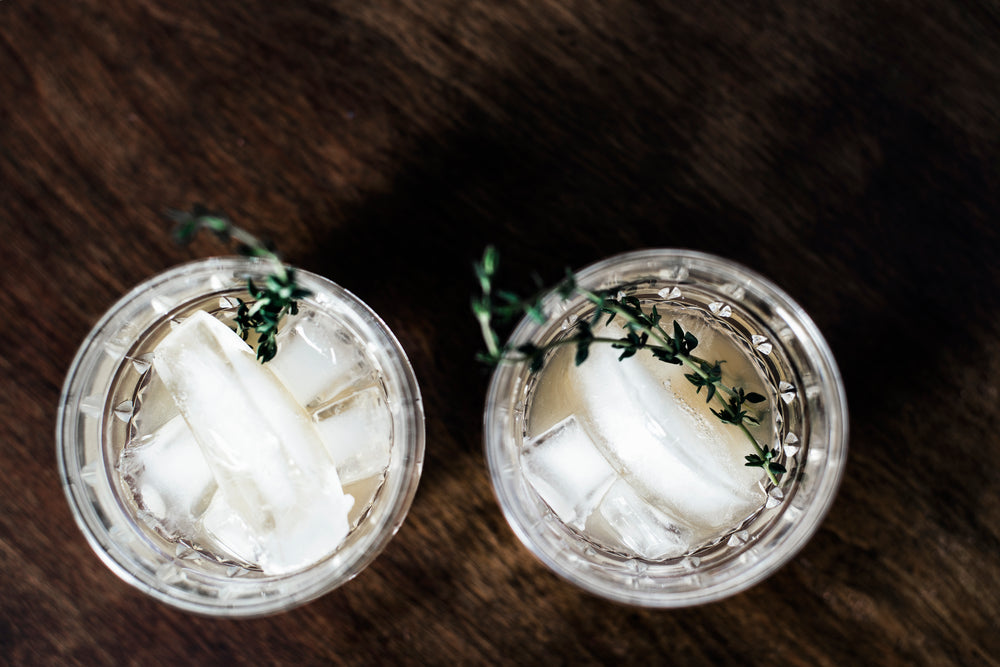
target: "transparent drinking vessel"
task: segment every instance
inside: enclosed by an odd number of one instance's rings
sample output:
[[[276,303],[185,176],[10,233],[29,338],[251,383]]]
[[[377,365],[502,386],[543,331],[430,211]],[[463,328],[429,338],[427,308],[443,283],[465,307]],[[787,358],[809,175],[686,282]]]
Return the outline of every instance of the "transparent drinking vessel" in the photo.
[[[828,345],[811,319],[787,294],[765,278],[731,261],[690,250],[655,249],[626,253],[596,263],[576,273],[577,284],[586,291],[638,298],[647,312],[655,305],[669,328],[671,315],[705,323],[753,367],[768,399],[767,419],[759,427],[761,446],[769,447],[787,471],[774,486],[760,468],[759,505],[709,538],[700,540],[667,557],[651,557],[609,542],[590,530],[591,523],[566,521],[567,509],[560,509],[555,501],[569,503],[543,485],[526,468],[528,453],[542,437],[532,431],[542,392],[558,401],[576,389],[540,390],[554,354],[540,372],[532,372],[525,362],[503,362],[494,372],[487,397],[484,424],[485,452],[496,496],[510,526],[529,550],[558,575],[595,594],[618,602],[653,607],[682,607],[713,601],[738,593],[768,577],[795,555],[816,531],[832,503],[846,463],[848,427],[847,405],[840,375]],[[510,346],[543,346],[574,334],[583,322],[597,322],[592,301],[579,293],[566,299],[553,290],[543,298],[544,324],[527,317],[512,331]],[[559,454],[577,477],[588,464],[581,458]],[[715,420],[702,400],[687,407]],[[572,428],[579,430],[591,417],[573,417]],[[689,447],[683,454],[698,458],[697,448]],[[594,343],[590,358],[579,367],[582,374],[594,356]],[[636,359],[624,359],[620,365],[636,363]]]
[[[212,258],[177,266],[133,288],[100,319],[83,343],[68,372],[59,405],[56,432],[58,464],[64,488],[79,527],[98,556],[122,580],[159,600],[183,610],[214,616],[247,617],[274,613],[305,603],[354,578],[382,551],[404,520],[419,481],[424,451],[424,422],[420,392],[410,363],[393,334],[372,310],[350,292],[322,277],[299,269],[295,278],[313,294],[300,300],[296,317],[334,327],[345,348],[372,368],[371,381],[383,417],[379,427],[389,440],[378,472],[355,486],[350,533],[332,553],[298,570],[271,575],[252,565],[221,557],[190,540],[171,534],[149,516],[155,495],[140,500],[124,462],[123,450],[144,426],[136,416],[153,409],[149,383],[152,349],[179,323],[196,311],[206,311],[220,319],[232,318],[240,299],[248,300],[247,279],[263,284],[272,266],[267,261],[242,258]]]

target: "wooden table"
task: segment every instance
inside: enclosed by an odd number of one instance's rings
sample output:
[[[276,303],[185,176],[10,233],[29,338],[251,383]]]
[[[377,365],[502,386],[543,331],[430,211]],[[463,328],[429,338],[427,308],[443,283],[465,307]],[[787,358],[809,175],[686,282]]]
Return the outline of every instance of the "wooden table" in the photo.
[[[392,664],[555,663],[800,664],[997,664],[1000,654],[1000,155],[1000,7],[988,2],[682,2],[319,0],[290,3],[248,1],[37,2],[0,2],[0,375],[0,661],[16,664],[299,663]],[[402,530],[372,566],[343,588],[290,613],[252,621],[212,620],[174,611],[131,589],[100,564],[74,523],[56,473],[53,433],[59,389],[78,344],[103,311],[137,282],[189,258],[223,252],[207,238],[186,249],[173,245],[161,211],[198,202],[221,208],[245,226],[278,241],[286,259],[352,289],[384,317],[410,355],[426,399],[427,453],[421,486]],[[646,611],[605,602],[564,583],[533,558],[508,528],[492,495],[481,447],[481,415],[488,375],[472,361],[480,343],[468,309],[472,261],[489,241],[500,247],[509,281],[524,287],[533,268],[546,280],[615,252],[647,247],[688,247],[730,257],[774,279],[811,313],[838,356],[851,406],[852,436],[847,475],[831,513],[809,545],[772,579],[726,601],[683,611]]]

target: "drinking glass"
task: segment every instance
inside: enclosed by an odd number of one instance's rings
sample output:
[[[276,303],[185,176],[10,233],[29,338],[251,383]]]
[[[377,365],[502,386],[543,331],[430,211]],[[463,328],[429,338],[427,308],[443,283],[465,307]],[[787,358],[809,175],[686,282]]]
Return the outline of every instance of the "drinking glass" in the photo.
[[[657,304],[669,323],[668,312],[685,312],[704,318],[718,334],[728,336],[756,367],[772,400],[769,440],[760,444],[776,448],[780,460],[788,471],[777,486],[761,481],[761,508],[706,543],[694,545],[682,556],[653,561],[610,546],[561,521],[536,491],[526,475],[522,453],[530,439],[529,427],[538,379],[525,362],[501,363],[493,374],[486,403],[484,426],[485,452],[495,493],[506,519],[525,546],[556,574],[592,593],[618,602],[653,607],[682,607],[714,601],[738,593],[768,577],[795,555],[815,532],[832,504],[846,463],[848,432],[847,404],[841,378],[830,349],[812,320],[786,293],[764,277],[733,262],[707,254],[677,249],[654,249],[620,254],[590,265],[576,274],[578,285],[588,291],[635,295],[647,310]],[[565,300],[555,290],[543,297],[544,324],[527,317],[514,329],[508,344],[541,346],[572,334],[582,322],[591,320],[595,305],[579,293]],[[709,405],[693,406],[708,413]]]
[[[163,534],[146,520],[118,464],[129,435],[144,377],[150,366],[149,353],[172,325],[198,309],[219,315],[236,310],[237,298],[248,299],[247,278],[263,284],[273,265],[267,261],[244,258],[211,258],[177,266],[140,284],[113,305],[86,337],[70,367],[59,403],[56,433],[58,464],[62,482],[77,524],[100,559],[125,582],[163,602],[186,611],[215,616],[244,617],[266,615],[301,605],[351,580],[373,560],[399,528],[409,508],[419,480],[424,452],[424,419],[419,389],[411,365],[396,338],[381,319],[355,295],[323,277],[299,269],[296,275],[299,284],[313,293],[299,302],[301,314],[310,312],[347,330],[375,368],[391,418],[391,442],[388,464],[366,510],[335,552],[301,570],[284,575],[270,575],[207,555],[196,546]]]

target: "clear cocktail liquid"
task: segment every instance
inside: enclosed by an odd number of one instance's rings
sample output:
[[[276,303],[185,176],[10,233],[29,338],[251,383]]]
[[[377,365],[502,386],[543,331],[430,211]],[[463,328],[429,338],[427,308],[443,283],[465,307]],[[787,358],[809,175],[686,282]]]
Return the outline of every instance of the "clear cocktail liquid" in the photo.
[[[622,556],[658,561],[697,553],[738,533],[770,502],[775,505],[782,491],[772,489],[762,468],[746,466],[745,456],[756,453],[751,442],[739,427],[724,423],[710,411],[724,406],[717,396],[706,402],[707,389],[698,389],[684,376],[693,372],[689,366],[663,363],[645,350],[619,361],[621,350],[595,343],[583,365],[574,364],[575,346],[558,347],[539,374],[529,379],[524,442],[520,457],[526,478],[561,521],[597,547]],[[709,305],[677,296],[669,302],[656,294],[645,295],[644,309],[657,305],[667,332],[675,320],[700,341],[693,354],[710,362],[722,361],[723,384],[766,396],[766,402],[744,406],[759,424],[745,424],[761,446],[771,446],[780,439],[784,403],[768,362],[774,348],[763,337],[751,335],[732,319],[732,309],[719,304],[713,313]],[[596,337],[622,338],[627,332],[613,324],[593,330]],[[570,314],[563,322],[568,334],[583,315]],[[796,453],[790,441],[787,452]],[[722,389],[718,397],[729,397]]]
[[[193,565],[226,565],[232,577],[243,571],[268,571],[260,562],[271,562],[278,573],[312,564],[295,560],[301,554],[329,552],[327,547],[293,541],[322,539],[324,516],[309,517],[310,507],[295,508],[295,517],[276,511],[268,517],[266,492],[260,508],[250,507],[238,513],[218,482],[225,473],[199,443],[156,367],[157,346],[181,323],[198,311],[206,312],[233,329],[238,297],[249,301],[246,292],[210,295],[167,311],[124,356],[133,363],[121,366],[114,384],[115,418],[107,424],[113,467],[122,498],[152,540],[169,543]],[[263,380],[274,379],[303,408],[334,464],[344,493],[354,499],[347,517],[351,531],[367,516],[383,485],[392,447],[392,420],[380,369],[360,338],[335,317],[303,304],[299,313],[282,320],[276,357],[266,365]],[[276,476],[296,477],[302,475],[292,460],[286,470],[280,465],[248,472],[247,478],[234,481],[254,491],[272,489],[280,482],[279,492],[295,492],[296,479],[275,480]],[[244,447],[251,447],[267,434],[249,429],[221,434]],[[316,531],[283,534],[282,521],[303,519],[321,527]],[[266,551],[273,540],[281,540],[285,554],[280,561]],[[196,377],[200,365],[196,363],[185,371]],[[256,391],[251,387],[232,387],[232,391]],[[280,436],[281,421],[272,424]]]

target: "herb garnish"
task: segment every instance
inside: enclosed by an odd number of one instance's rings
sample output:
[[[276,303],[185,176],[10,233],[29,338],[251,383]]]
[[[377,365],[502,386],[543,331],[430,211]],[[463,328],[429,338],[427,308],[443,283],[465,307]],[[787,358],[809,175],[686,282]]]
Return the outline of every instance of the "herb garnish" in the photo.
[[[585,363],[592,344],[607,344],[621,351],[620,361],[646,349],[657,359],[665,363],[687,366],[691,371],[684,376],[699,391],[706,388],[706,404],[715,398],[721,407],[708,409],[723,423],[733,425],[743,432],[753,447],[755,453],[745,456],[747,467],[761,467],[774,485],[779,484],[777,476],[787,471],[776,459],[780,451],[759,444],[746,425],[760,423],[744,408],[748,404],[759,404],[767,401],[763,395],[724,384],[721,361],[710,362],[693,354],[698,344],[697,338],[674,320],[669,334],[662,324],[662,316],[654,305],[646,312],[637,296],[623,294],[616,289],[595,293],[580,287],[570,271],[554,290],[564,299],[581,295],[596,306],[591,320],[577,322],[571,335],[544,345],[525,344],[512,348],[502,344],[493,322],[509,323],[524,314],[539,323],[547,321],[541,303],[544,291],[526,299],[508,291],[494,289],[493,281],[497,271],[499,259],[496,249],[490,245],[474,268],[481,288],[481,297],[473,299],[472,306],[488,351],[477,356],[481,361],[494,365],[504,362],[528,362],[531,372],[541,370],[549,350],[566,345],[576,345],[575,364]],[[605,327],[616,319],[621,320],[627,333],[620,338],[594,336],[593,330],[606,315]]]
[[[311,292],[297,285],[294,268],[285,265],[274,251],[272,246],[233,224],[231,220],[222,213],[210,211],[201,205],[195,205],[190,212],[173,210],[167,212],[167,217],[176,223],[174,237],[178,242],[187,244],[203,229],[210,231],[225,242],[236,241],[238,253],[244,256],[269,259],[275,268],[266,278],[264,287],[259,287],[248,277],[247,288],[254,300],[248,303],[239,298],[236,318],[237,332],[245,342],[252,330],[258,335],[256,357],[263,364],[275,357],[277,349],[276,337],[280,320],[286,313],[294,315],[298,312],[297,300],[310,296]]]

